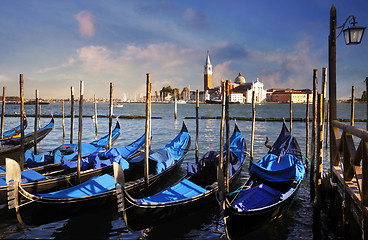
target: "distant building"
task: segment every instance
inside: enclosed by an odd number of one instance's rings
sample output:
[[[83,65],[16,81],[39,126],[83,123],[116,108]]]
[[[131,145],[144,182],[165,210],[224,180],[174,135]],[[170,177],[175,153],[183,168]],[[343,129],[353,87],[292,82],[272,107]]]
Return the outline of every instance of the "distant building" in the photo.
[[[204,68],[204,91],[212,89],[212,66],[210,60],[209,53],[207,50],[207,55],[206,62]]]
[[[244,97],[243,93],[239,93],[231,92],[230,95],[230,102],[233,103],[244,103]]]
[[[252,93],[254,90],[255,94],[255,102],[258,103],[264,102],[266,99],[266,92],[264,89],[264,84],[257,78],[256,82],[246,83],[244,78],[240,72],[236,79],[235,80],[234,88],[230,91],[233,93],[242,93],[244,97],[243,103],[251,103],[252,101]]]
[[[310,89],[306,89],[296,90],[287,88],[285,89],[268,89],[267,92],[267,101],[269,102],[286,103],[291,101],[294,103],[306,103],[307,101],[307,95],[309,92],[309,102],[312,102],[313,96],[312,92],[313,93]]]

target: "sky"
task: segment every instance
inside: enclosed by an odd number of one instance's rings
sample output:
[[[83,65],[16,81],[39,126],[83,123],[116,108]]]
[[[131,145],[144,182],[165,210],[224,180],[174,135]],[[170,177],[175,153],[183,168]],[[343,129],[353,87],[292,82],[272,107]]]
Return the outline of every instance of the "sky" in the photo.
[[[49,1],[31,0],[2,0],[0,4],[0,84],[6,87],[6,96],[19,95],[19,76],[23,73],[25,98],[34,98],[36,88],[41,98],[70,98],[70,87],[73,86],[78,96],[80,80],[84,81],[84,98],[92,98],[95,93],[97,98],[108,98],[110,81],[114,86],[114,98],[122,98],[126,96],[131,99],[145,95],[146,74],[150,73],[153,93],[165,86],[177,87],[181,92],[184,87],[203,90],[203,71],[208,50],[213,68],[213,86],[219,86],[221,79],[234,80],[240,71],[248,83],[258,79],[264,83],[264,88],[289,88],[300,89],[313,87],[313,69],[318,69],[319,92],[321,88],[321,69],[328,66],[328,44],[330,7],[334,4],[337,10],[337,26],[342,25],[349,15],[354,15],[360,26],[368,26],[368,0],[300,0],[296,1],[282,0],[231,0],[227,1],[213,0],[197,0],[175,1],[145,0],[136,1],[130,0],[78,0]],[[337,40],[337,99],[348,99],[351,95],[351,87],[355,86],[356,97],[360,97],[365,87],[365,79],[368,75],[368,29],[360,45],[346,46],[342,35]]]

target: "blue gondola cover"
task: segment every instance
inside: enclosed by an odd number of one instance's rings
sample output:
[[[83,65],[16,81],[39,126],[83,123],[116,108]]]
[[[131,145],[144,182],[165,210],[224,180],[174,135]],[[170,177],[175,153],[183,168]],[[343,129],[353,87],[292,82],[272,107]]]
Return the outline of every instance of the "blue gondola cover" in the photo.
[[[271,205],[279,201],[281,194],[281,192],[266,185],[262,184],[261,184],[244,191],[240,192],[236,199],[232,205],[239,211],[246,211],[248,210],[261,208],[266,206]]]
[[[305,171],[303,163],[297,158],[293,155],[289,154],[279,157],[273,154],[267,154],[257,163],[252,163],[250,170],[251,174],[255,174],[264,179],[271,182],[279,182],[297,180],[297,181],[303,179]]]

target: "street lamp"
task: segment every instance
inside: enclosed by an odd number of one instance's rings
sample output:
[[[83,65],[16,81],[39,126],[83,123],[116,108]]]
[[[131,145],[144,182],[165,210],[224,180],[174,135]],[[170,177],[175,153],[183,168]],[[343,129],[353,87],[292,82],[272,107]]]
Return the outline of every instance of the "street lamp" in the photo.
[[[357,23],[356,20],[355,16],[349,16],[341,27],[344,34],[345,41],[346,45],[355,44],[360,44],[362,38],[366,27],[362,27],[354,25]],[[350,24],[352,24],[352,26],[345,29],[344,30],[345,25],[350,19]],[[340,31],[340,33],[339,36],[341,33]]]
[[[328,44],[329,46],[328,58],[329,84],[329,92],[330,114],[330,156],[331,162],[330,166],[332,171],[333,160],[335,156],[335,148],[332,146],[333,142],[333,135],[334,133],[332,125],[332,121],[336,120],[337,116],[336,111],[336,39],[344,32],[345,41],[346,45],[355,45],[360,43],[364,33],[365,27],[361,27],[355,26],[356,20],[354,16],[349,16],[345,21],[343,25],[337,28],[336,25],[337,21],[336,12],[336,8],[333,4],[330,10],[330,32]],[[345,29],[345,25],[349,22],[352,26]],[[340,33],[336,36],[336,29],[341,29]]]

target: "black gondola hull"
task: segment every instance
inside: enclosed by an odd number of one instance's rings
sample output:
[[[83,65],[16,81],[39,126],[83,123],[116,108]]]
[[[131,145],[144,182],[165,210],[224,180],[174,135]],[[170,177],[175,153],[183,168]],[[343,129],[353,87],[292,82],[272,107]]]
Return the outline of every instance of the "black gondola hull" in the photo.
[[[281,217],[288,209],[291,205],[298,190],[301,181],[300,180],[297,186],[289,197],[271,206],[257,210],[253,211],[243,212],[238,212],[226,201],[225,215],[224,219],[225,227],[226,234],[228,239],[238,239],[242,238],[247,234],[272,221]]]

